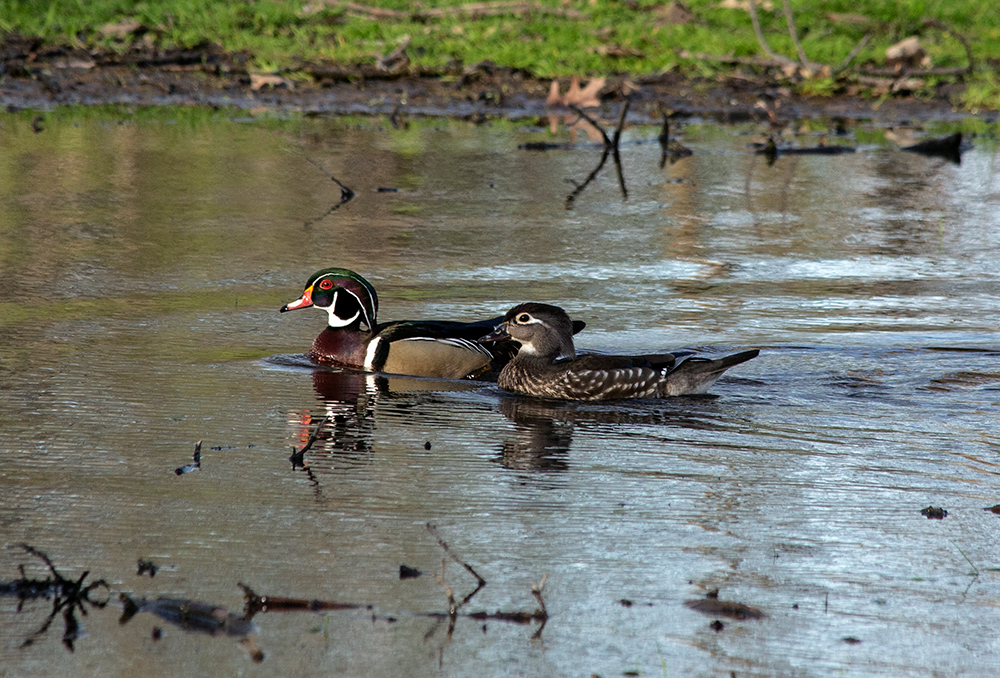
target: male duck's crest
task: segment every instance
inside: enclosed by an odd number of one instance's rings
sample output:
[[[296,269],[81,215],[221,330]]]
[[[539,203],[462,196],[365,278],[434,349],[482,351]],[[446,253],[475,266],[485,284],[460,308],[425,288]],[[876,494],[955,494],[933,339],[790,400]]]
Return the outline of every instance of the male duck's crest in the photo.
[[[335,328],[349,327],[362,323],[370,330],[376,326],[377,319],[378,301],[375,289],[368,281],[355,272],[341,268],[328,268],[317,272],[307,281],[304,291],[300,298],[283,306],[279,311],[284,312],[313,306],[325,309],[328,314],[328,326]]]

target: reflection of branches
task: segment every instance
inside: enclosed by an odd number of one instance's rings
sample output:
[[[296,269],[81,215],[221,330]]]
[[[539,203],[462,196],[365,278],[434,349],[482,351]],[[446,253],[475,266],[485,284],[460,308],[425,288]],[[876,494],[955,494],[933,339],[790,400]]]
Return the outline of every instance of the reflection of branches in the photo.
[[[622,171],[619,150],[619,146],[621,135],[629,105],[629,101],[627,98],[620,112],[618,123],[614,132],[613,137],[609,137],[607,133],[584,111],[571,103],[569,107],[581,118],[585,120],[600,133],[604,144],[603,152],[598,164],[590,173],[582,184],[577,184],[574,189],[564,200],[564,209],[570,209],[578,195],[580,195],[601,171],[610,154],[613,158],[616,168],[616,172],[623,198],[627,199],[628,195]]]
[[[312,159],[307,157],[306,160],[315,166],[340,187],[341,191],[340,201],[331,206],[327,211],[320,216],[310,220],[303,225],[307,228],[313,224],[325,218],[333,212],[351,200],[356,194],[334,176]]]
[[[610,153],[610,149],[606,146],[603,151],[599,162],[595,168],[589,174],[582,184],[577,184],[572,192],[565,198],[564,205],[565,209],[570,209],[577,196],[582,193],[595,177],[599,174],[605,163]]]
[[[23,565],[19,565],[20,579],[10,582],[0,584],[0,595],[13,595],[19,598],[17,612],[22,610],[24,601],[28,599],[52,597],[53,607],[44,623],[22,643],[22,647],[30,646],[47,632],[56,617],[61,611],[65,625],[62,640],[64,646],[70,651],[74,651],[74,643],[80,635],[80,625],[76,618],[77,610],[86,617],[87,613],[84,603],[101,609],[107,605],[107,600],[93,600],[89,597],[95,589],[102,588],[107,592],[110,588],[102,578],[84,586],[89,571],[84,571],[78,580],[67,580],[56,568],[49,557],[44,553],[26,544],[21,544],[22,549],[43,561],[49,570],[50,577],[40,580],[27,578]]]
[[[300,450],[296,450],[293,446],[289,461],[291,462],[293,470],[297,468],[309,469],[305,459],[306,452],[310,450],[318,438],[321,431],[330,418],[328,414],[319,423],[315,428],[307,442]]]
[[[663,119],[663,123],[660,134],[657,139],[661,148],[661,154],[659,162],[659,168],[663,170],[669,157],[671,165],[681,158],[692,155],[692,151],[675,140],[670,139],[669,117],[666,113],[662,114]]]

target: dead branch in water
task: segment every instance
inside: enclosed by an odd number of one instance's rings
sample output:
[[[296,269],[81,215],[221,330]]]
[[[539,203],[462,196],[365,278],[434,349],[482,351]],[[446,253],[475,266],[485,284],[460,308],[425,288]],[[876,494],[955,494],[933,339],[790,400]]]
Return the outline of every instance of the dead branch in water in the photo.
[[[466,598],[471,598],[472,595],[487,584],[486,580],[479,575],[471,566],[456,555],[445,541],[440,536],[436,527],[432,523],[427,523],[426,528],[437,541],[442,548],[449,557],[464,568],[477,579],[478,585],[476,591]]]
[[[248,620],[258,613],[275,612],[300,611],[343,610],[354,609],[371,609],[370,605],[308,599],[268,596],[261,596],[248,586],[239,581],[238,586],[243,590],[245,599],[244,610],[244,617]]]

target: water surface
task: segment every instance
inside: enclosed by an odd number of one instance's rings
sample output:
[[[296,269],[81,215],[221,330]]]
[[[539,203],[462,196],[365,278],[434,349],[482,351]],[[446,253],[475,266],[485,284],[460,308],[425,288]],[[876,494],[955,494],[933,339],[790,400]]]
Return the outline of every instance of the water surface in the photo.
[[[372,119],[239,120],[219,111],[56,111],[34,135],[29,114],[0,115],[0,532],[0,582],[46,572],[18,543],[42,549],[67,577],[104,577],[112,590],[111,603],[78,618],[87,634],[65,650],[61,615],[40,635],[52,602],[0,597],[1,675],[192,675],[196,674],[497,675],[886,676],[993,675],[996,651],[1000,517],[981,509],[999,503],[1000,191],[995,140],[983,134],[958,163],[897,152],[876,129],[859,127],[839,142],[859,147],[854,155],[781,157],[772,167],[747,149],[756,129],[692,122],[678,131],[695,155],[660,169],[655,128],[629,130],[621,156],[629,195],[624,201],[609,165],[566,211],[563,201],[599,160],[598,148],[521,152],[517,144],[546,137],[528,124],[416,121],[405,131]],[[379,289],[381,318],[483,319],[526,299],[559,304],[588,325],[577,346],[599,350],[763,348],[760,358],[732,370],[707,397],[606,404],[553,403],[512,397],[489,385],[308,371],[271,356],[303,353],[324,322],[320,312],[277,313],[316,269],[335,265],[359,270]],[[189,632],[145,612],[120,625],[118,594],[195,600],[241,612],[241,581],[261,594],[371,605],[371,609],[257,614],[253,638],[266,657],[258,665],[232,636]],[[449,635],[446,591],[435,579],[446,554],[425,527],[428,522],[488,583],[461,611],[535,611],[531,587],[547,575],[543,595],[550,618],[544,627],[459,617]],[[683,604],[713,591],[767,615],[746,622],[701,615]],[[460,599],[476,586],[472,576],[449,559],[444,578]],[[333,417],[299,469],[288,460],[327,415]],[[351,187],[358,197],[332,212],[341,192],[307,157]],[[202,440],[201,469],[175,475]],[[154,578],[135,574],[140,557],[162,566]],[[928,505],[949,511],[942,521],[920,515]],[[402,563],[426,574],[400,580]]]

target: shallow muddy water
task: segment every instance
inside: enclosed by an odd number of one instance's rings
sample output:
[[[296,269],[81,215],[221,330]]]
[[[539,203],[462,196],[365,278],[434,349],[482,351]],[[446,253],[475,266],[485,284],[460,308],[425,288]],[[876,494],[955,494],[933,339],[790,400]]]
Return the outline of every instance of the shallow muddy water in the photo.
[[[1000,516],[982,510],[1000,502],[1000,184],[996,141],[980,135],[959,164],[896,151],[879,130],[860,127],[838,140],[859,150],[842,156],[784,156],[772,165],[747,150],[756,128],[692,122],[674,131],[696,154],[660,169],[656,128],[629,129],[621,153],[629,199],[623,200],[610,165],[564,210],[564,199],[600,159],[597,147],[531,153],[516,146],[547,137],[525,123],[418,122],[397,131],[381,120],[257,120],[201,111],[118,112],[95,110],[49,113],[36,134],[29,113],[0,117],[0,675],[469,675],[898,676],[993,675],[1000,650]],[[716,351],[760,346],[762,356],[729,372],[706,397],[607,404],[558,403],[510,397],[488,383],[448,382],[307,370],[296,365],[325,320],[319,312],[278,313],[315,270],[331,265],[357,269],[379,289],[381,318],[486,319],[525,299],[559,304],[588,324],[577,347],[632,352],[687,347]],[[4,583],[47,577],[47,569],[21,542],[45,552],[66,579],[107,580],[75,618],[82,630],[69,652],[67,621],[48,599],[19,600]],[[258,664],[238,622],[245,601],[239,582],[266,596],[358,604],[362,608],[257,613],[249,636],[264,658]],[[477,584],[427,530],[426,523],[487,582],[449,627],[447,593],[435,577],[446,560],[445,580],[459,602]],[[752,606],[765,617],[740,620],[696,611],[684,604],[717,589],[719,600]],[[545,575],[546,624],[469,617],[468,612],[536,612],[532,589]],[[213,635],[174,624],[198,605],[231,622]],[[298,469],[288,459],[326,415],[332,417]],[[124,620],[120,592],[136,600],[170,599]],[[340,191],[308,158],[358,193],[337,210]],[[198,442],[202,441],[200,469],[179,475]],[[154,577],[136,574],[139,558],[160,566]],[[420,569],[423,577],[400,579],[400,565]],[[946,509],[944,520],[921,515],[928,506]]]

